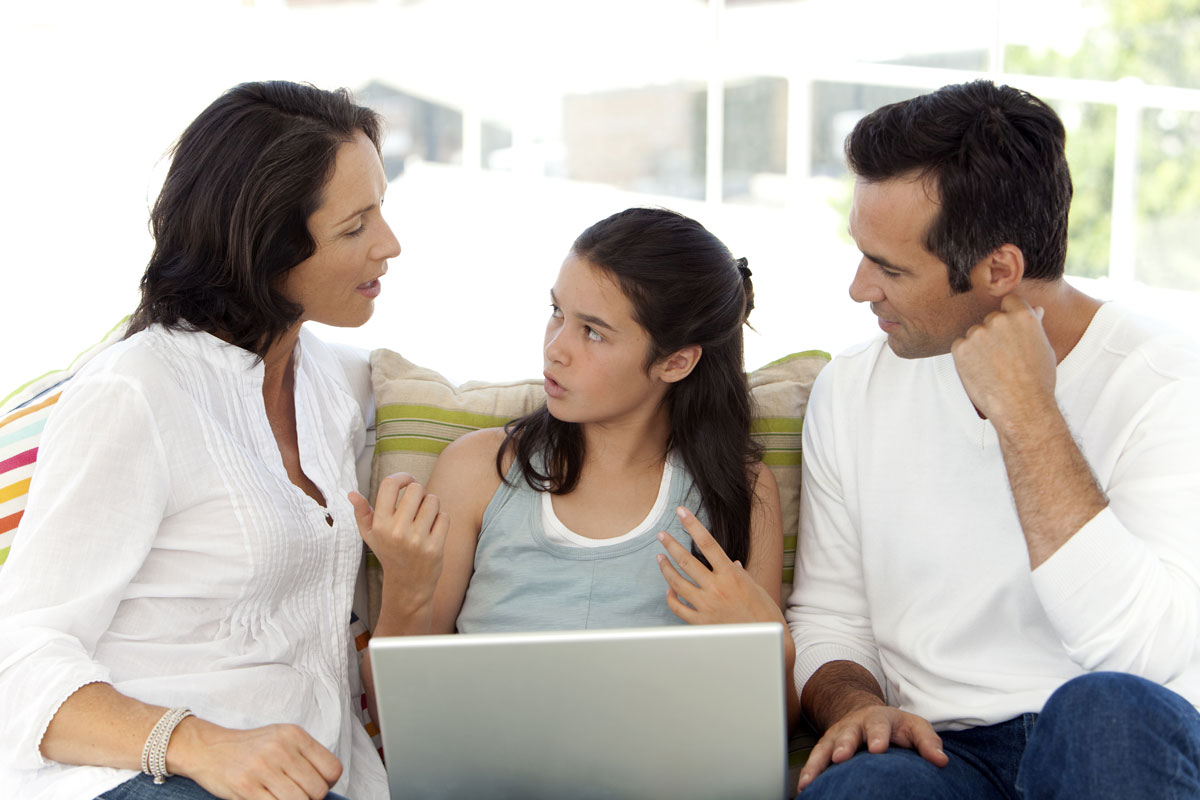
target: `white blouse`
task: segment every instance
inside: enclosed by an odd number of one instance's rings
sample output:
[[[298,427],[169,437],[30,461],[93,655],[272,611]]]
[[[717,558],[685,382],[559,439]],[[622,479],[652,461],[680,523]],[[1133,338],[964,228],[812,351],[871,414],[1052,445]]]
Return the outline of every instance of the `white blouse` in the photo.
[[[339,758],[344,772],[334,790],[360,800],[387,797],[386,777],[378,755],[354,711],[359,680],[348,623],[362,549],[347,491],[357,486],[356,461],[365,441],[364,413],[373,413],[369,384],[352,389],[345,367],[331,350],[305,331],[295,351],[295,399],[299,450],[304,472],[323,493],[325,509],[289,481],[265,412],[262,394],[263,367],[253,355],[202,332],[170,332],[155,326],[107,349],[70,381],[45,429],[24,517],[0,580],[0,784],[14,796],[30,798],[92,798],[137,774],[129,770],[65,765],[43,759],[38,747],[51,718],[64,700],[87,682],[108,681],[120,692],[148,703],[189,707],[201,718],[235,729],[278,723],[298,723]]]

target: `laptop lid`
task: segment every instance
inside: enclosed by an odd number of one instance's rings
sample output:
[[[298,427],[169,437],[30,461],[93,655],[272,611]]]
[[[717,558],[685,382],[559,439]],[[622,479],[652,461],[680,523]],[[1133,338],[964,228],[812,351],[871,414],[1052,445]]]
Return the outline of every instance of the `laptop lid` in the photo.
[[[374,638],[369,642],[384,752],[392,798],[722,798],[780,798],[786,795],[786,734],[782,626],[774,623],[603,630]]]

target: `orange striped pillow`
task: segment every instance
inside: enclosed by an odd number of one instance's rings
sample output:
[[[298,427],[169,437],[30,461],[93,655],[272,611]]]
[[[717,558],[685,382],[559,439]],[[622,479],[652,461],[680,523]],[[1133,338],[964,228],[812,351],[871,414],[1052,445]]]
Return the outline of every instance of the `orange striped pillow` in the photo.
[[[0,418],[0,567],[6,560],[19,522],[24,510],[42,431],[53,407],[61,395],[61,385]]]
[[[19,387],[0,402],[0,570],[7,559],[24,510],[37,456],[40,439],[47,420],[67,381],[98,353],[123,338],[127,317],[114,327],[98,342],[77,356],[66,369],[52,371]]]

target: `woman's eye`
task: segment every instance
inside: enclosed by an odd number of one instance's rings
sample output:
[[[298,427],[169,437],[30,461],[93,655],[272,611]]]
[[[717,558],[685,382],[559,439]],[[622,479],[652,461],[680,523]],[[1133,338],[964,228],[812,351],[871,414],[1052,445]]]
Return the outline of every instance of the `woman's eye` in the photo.
[[[360,226],[356,229],[347,233],[346,236],[349,237],[356,237],[362,234],[365,230],[365,224],[360,224]]]
[[[603,341],[603,337],[597,332],[589,326],[584,326],[586,334],[589,340],[594,341]]]

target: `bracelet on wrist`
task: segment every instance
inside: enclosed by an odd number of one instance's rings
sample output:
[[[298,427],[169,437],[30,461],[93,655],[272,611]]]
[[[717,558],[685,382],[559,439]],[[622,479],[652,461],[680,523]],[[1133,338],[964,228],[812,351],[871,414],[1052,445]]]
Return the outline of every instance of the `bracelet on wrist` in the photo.
[[[171,775],[166,768],[166,753],[170,738],[177,725],[185,718],[193,714],[188,708],[176,707],[165,712],[152,729],[144,745],[141,757],[141,771],[153,778],[155,785],[162,785]]]

